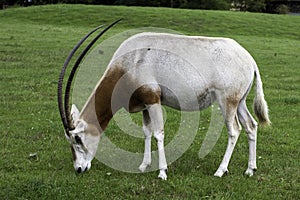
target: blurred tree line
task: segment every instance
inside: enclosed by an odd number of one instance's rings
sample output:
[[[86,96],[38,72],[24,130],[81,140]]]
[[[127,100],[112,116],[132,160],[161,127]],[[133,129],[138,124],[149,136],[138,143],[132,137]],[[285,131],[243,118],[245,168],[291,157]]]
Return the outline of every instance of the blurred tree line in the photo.
[[[278,7],[282,10],[288,12],[289,7],[285,5],[282,0],[280,5],[273,2],[277,2],[280,0],[0,0],[0,5],[13,5],[18,4],[24,6],[36,5],[51,4],[63,3],[76,4],[90,4],[113,5],[138,6],[164,7],[179,8],[197,9],[216,10],[228,10],[230,9],[242,11],[259,12],[265,12],[278,13]],[[285,1],[289,3],[289,0]]]

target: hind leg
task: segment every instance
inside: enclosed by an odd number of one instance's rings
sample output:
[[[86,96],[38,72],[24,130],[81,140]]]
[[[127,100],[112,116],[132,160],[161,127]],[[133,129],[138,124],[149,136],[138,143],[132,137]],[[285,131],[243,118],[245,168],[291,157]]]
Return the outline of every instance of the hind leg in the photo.
[[[257,123],[251,115],[247,108],[245,101],[241,101],[238,107],[238,116],[241,123],[244,128],[248,136],[249,150],[249,156],[248,167],[245,173],[247,175],[252,176],[257,168],[256,161],[256,154],[257,134]]]
[[[215,176],[222,177],[224,173],[228,172],[228,165],[235,146],[241,131],[241,126],[240,126],[237,114],[237,104],[239,103],[233,102],[228,102],[224,104],[225,105],[220,104],[228,131],[228,144],[222,161],[218,169],[214,175]]]

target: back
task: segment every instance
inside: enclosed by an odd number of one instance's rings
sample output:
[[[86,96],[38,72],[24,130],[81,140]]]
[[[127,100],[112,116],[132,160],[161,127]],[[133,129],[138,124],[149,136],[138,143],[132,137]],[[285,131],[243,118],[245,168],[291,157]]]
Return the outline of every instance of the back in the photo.
[[[148,73],[153,73],[153,71],[160,71],[164,68],[172,68],[172,72],[176,72],[182,74],[182,76],[187,77],[192,80],[203,82],[210,84],[222,85],[220,87],[227,86],[230,81],[226,78],[226,81],[219,80],[218,82],[214,82],[221,77],[233,77],[237,80],[234,81],[240,81],[235,77],[241,77],[241,81],[249,81],[253,79],[254,70],[256,65],[255,62],[249,53],[234,40],[227,38],[211,37],[189,36],[160,33],[141,33],[133,36],[123,42],[115,53],[110,64],[118,60],[122,63],[122,68],[126,71],[135,66],[147,65],[144,70]],[[249,78],[248,74],[252,74]],[[245,73],[246,71],[250,73]]]

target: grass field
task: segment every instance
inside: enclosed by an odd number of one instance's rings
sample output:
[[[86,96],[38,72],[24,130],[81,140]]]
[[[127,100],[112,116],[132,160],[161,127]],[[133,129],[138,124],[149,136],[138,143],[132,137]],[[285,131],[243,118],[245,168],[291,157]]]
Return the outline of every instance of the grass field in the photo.
[[[0,11],[0,65],[1,79],[0,90],[1,94],[0,137],[0,199],[209,199],[300,199],[300,193],[300,133],[300,53],[300,16],[290,16],[230,12],[156,8],[116,7],[73,5],[53,5],[47,6],[9,9]],[[220,179],[213,176],[224,154],[227,142],[226,129],[211,153],[203,159],[198,159],[198,152],[207,129],[210,117],[208,110],[201,114],[199,131],[192,145],[184,155],[169,166],[168,181],[157,180],[157,172],[135,174],[116,171],[94,159],[90,172],[82,175],[75,174],[73,167],[69,145],[65,138],[56,103],[56,91],[58,75],[65,58],[78,40],[92,28],[102,24],[107,24],[119,18],[126,19],[106,34],[104,38],[130,29],[144,27],[158,27],[172,29],[188,35],[224,36],[235,39],[251,53],[258,63],[264,84],[264,92],[269,105],[272,128],[258,128],[258,170],[254,176],[250,178],[243,175],[247,165],[248,153],[247,138],[243,132],[236,147],[229,166],[229,174]],[[143,151],[143,141],[129,137],[122,138],[122,134],[113,122],[105,133],[110,136],[119,135],[115,139],[121,138],[124,148],[139,151]],[[170,123],[166,123],[166,141],[171,139],[167,132],[177,126],[172,117],[172,111],[168,110]],[[253,92],[249,96],[249,109],[252,103]]]

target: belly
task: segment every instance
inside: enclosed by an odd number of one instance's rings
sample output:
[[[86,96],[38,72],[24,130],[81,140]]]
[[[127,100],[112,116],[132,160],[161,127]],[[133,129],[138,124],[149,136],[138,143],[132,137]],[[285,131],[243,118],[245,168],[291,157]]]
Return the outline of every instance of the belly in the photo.
[[[165,105],[178,110],[189,111],[197,111],[202,110],[208,107],[213,104],[214,101],[216,100],[214,91],[207,89],[203,91],[198,91],[191,88],[184,88],[173,90],[171,90],[168,88],[161,86],[161,101],[162,105]]]

